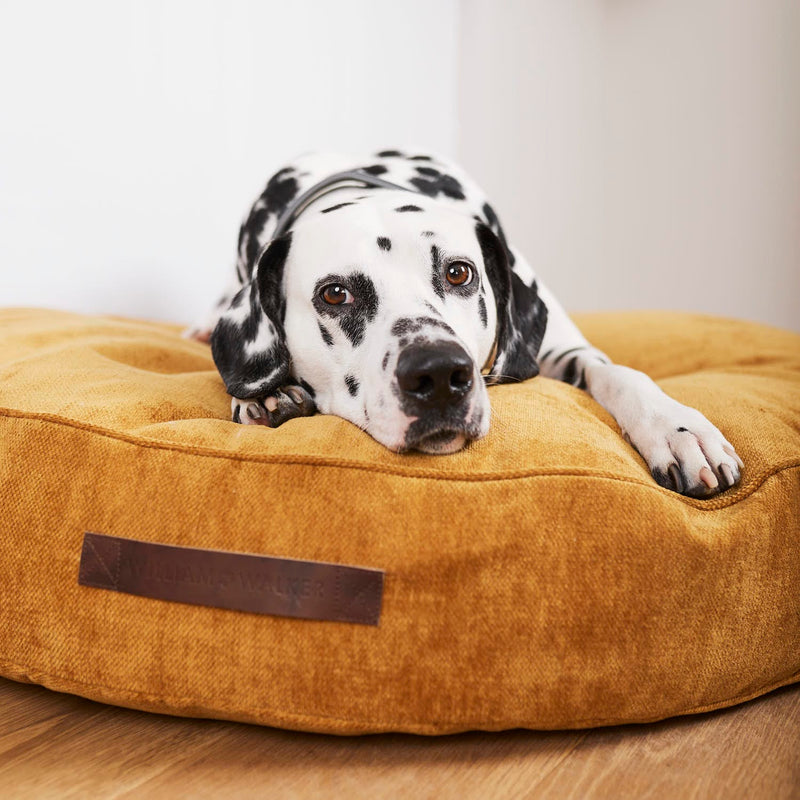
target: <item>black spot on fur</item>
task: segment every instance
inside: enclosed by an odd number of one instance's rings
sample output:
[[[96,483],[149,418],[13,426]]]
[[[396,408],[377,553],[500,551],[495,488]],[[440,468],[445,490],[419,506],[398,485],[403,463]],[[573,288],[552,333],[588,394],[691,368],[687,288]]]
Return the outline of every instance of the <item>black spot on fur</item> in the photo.
[[[565,357],[582,349],[586,349],[584,345],[568,349],[561,352],[556,358],[553,363],[553,367],[565,358]]]
[[[482,209],[484,216],[484,220],[478,220],[487,222],[494,232],[499,226],[499,220],[494,210],[490,204],[487,202],[483,205]]]
[[[353,205],[353,202],[344,202],[321,210],[321,213],[328,213],[346,206]]]
[[[242,224],[239,234],[239,251],[241,256],[242,247],[244,246],[245,269],[248,280],[252,275],[253,267],[261,247],[259,237],[271,212],[265,207],[257,208],[253,207],[246,221]]]
[[[562,381],[569,384],[574,384],[576,379],[578,362],[578,357],[573,355],[565,365],[561,378]]]
[[[256,339],[258,334],[263,315],[257,286],[251,282],[246,288],[249,307],[249,313],[239,324],[240,337],[244,341],[252,341]]]
[[[421,236],[426,237],[431,237],[435,236],[435,232],[428,230],[421,232]]]
[[[345,382],[347,386],[349,392],[351,396],[355,397],[359,390],[360,385],[358,380],[353,376],[349,374],[345,376]]]
[[[402,157],[401,151],[389,149],[391,150],[384,150],[377,153],[377,157]]]
[[[441,175],[440,171],[432,167],[416,167],[416,171],[421,175],[435,177]]]
[[[417,318],[407,317],[398,318],[389,330],[393,336],[401,336],[419,333],[424,327],[431,327],[441,329],[452,335],[455,335],[453,329],[446,323],[443,320],[431,317],[422,316]]]
[[[280,170],[271,177],[261,196],[271,212],[281,213],[296,195],[298,190],[297,180],[290,174],[296,171],[294,167],[287,167]]]
[[[416,155],[410,157],[410,160],[419,161],[431,161],[433,160],[431,156],[425,155]]]
[[[418,332],[422,327],[424,318],[411,318],[405,317],[397,320],[393,325],[391,329],[391,334],[395,336],[399,336],[404,334]]]
[[[249,285],[239,290],[232,300],[231,300],[229,308],[240,308],[249,297],[250,288]]]
[[[385,173],[389,170],[387,167],[381,164],[376,164],[364,168],[363,167],[361,171],[365,172],[372,175],[377,176]]]
[[[330,347],[335,343],[328,329],[324,326],[318,320],[318,324],[321,335],[326,345]]]
[[[380,249],[387,251],[391,250],[391,240],[386,237],[377,237],[377,243]]]
[[[688,429],[684,427],[679,427],[675,430],[677,430],[677,432],[688,432]]]
[[[431,284],[434,291],[440,299],[444,299],[445,295],[445,289],[442,274],[442,264],[441,255],[439,249],[436,245],[431,245],[431,252],[432,265],[431,276]]]
[[[478,306],[480,319],[483,327],[486,328],[488,323],[488,317],[486,305],[483,295],[478,298]]]
[[[400,212],[421,212],[422,208],[412,204],[407,204],[409,205],[404,205],[395,209],[395,211]]]
[[[312,301],[319,314],[335,320],[354,347],[362,344],[367,324],[375,318],[379,307],[379,298],[373,282],[369,277],[358,271],[345,276],[328,275],[317,282]],[[346,287],[352,294],[355,302],[336,306],[325,303],[320,296],[322,289],[330,283],[338,283]]]
[[[487,222],[492,230],[499,238],[508,259],[509,266],[513,268],[515,262],[515,258],[508,245],[504,232],[497,216],[494,210],[488,202],[485,202],[482,209]]]
[[[429,170],[424,174],[433,176],[428,179],[421,177],[412,178],[409,182],[415,186],[419,191],[428,196],[432,197],[436,197],[440,194],[453,199],[463,200],[465,197],[461,184],[453,177],[428,168],[416,168],[420,172],[424,169]]]
[[[388,363],[390,357],[390,353],[387,351],[384,356],[383,360],[382,361],[382,369],[386,371]]]

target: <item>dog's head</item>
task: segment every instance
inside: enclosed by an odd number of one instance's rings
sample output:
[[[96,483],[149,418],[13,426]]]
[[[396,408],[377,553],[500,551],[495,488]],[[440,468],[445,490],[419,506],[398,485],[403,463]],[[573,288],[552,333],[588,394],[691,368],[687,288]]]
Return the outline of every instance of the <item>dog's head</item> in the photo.
[[[427,198],[398,191],[379,191],[367,197],[306,212],[289,233],[269,243],[260,254],[251,282],[234,300],[212,335],[213,354],[230,394],[240,398],[264,396],[292,380],[312,386],[318,410],[350,420],[394,451],[454,452],[488,432],[490,411],[485,382],[521,380],[538,374],[537,354],[546,322],[546,311],[534,287],[526,287],[510,269],[505,247],[486,224]]]

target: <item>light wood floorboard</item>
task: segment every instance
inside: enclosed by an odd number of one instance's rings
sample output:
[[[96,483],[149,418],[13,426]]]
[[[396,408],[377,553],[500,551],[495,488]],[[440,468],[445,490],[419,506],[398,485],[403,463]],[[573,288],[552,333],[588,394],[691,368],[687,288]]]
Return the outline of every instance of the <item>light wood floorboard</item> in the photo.
[[[394,735],[341,738],[206,720],[191,720],[120,709],[0,678],[0,795],[4,798],[228,798],[429,798],[462,800],[504,798],[637,798],[800,800],[800,686],[783,689],[733,709],[641,726],[625,726],[587,731],[474,733],[434,738]]]

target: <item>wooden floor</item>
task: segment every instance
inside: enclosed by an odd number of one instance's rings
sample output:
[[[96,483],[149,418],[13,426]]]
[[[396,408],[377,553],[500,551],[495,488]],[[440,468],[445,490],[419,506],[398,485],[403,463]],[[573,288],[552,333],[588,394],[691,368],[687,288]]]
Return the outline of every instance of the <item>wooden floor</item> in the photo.
[[[800,798],[800,686],[787,688],[733,709],[649,725],[570,732],[515,731],[497,734],[473,733],[436,738],[391,735],[345,738],[287,732],[232,723],[174,718],[121,709],[0,679],[0,795],[4,798],[280,798],[482,798],[683,798],[766,799]]]

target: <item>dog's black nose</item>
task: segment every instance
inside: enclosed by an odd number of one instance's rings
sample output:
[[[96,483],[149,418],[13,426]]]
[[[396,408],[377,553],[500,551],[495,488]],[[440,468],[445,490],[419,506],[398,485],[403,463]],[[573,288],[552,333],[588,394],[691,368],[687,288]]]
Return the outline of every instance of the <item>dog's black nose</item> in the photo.
[[[419,407],[444,409],[459,402],[469,391],[472,385],[473,364],[471,359],[464,349],[454,341],[443,341],[409,346],[400,353],[396,369],[396,375],[399,387],[405,397],[411,400]]]

